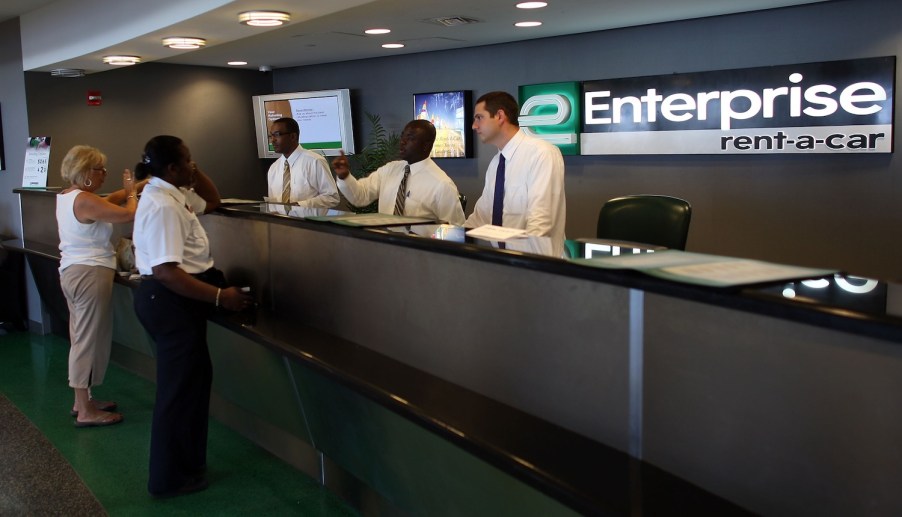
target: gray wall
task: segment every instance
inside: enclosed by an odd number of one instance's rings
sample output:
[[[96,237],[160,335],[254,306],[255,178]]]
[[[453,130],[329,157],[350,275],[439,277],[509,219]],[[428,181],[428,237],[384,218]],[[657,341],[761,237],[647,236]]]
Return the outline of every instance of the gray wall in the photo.
[[[110,173],[102,191],[108,192],[121,187],[121,170],[133,167],[140,159],[145,143],[156,134],[172,134],[183,139],[201,168],[212,176],[224,197],[245,197],[262,198],[266,190],[265,163],[257,158],[251,96],[272,92],[271,77],[255,71],[148,63],[89,75],[81,78],[56,78],[47,73],[29,72],[25,74],[29,96],[28,113],[32,135],[52,135],[52,151],[48,184],[54,186],[63,185],[59,172],[62,159],[72,146],[78,144],[94,145],[107,154]],[[101,91],[102,106],[87,106],[87,91]]]
[[[22,66],[22,57],[20,43],[20,31],[18,18],[0,24],[0,112],[2,112],[2,126],[3,144],[5,151],[4,170],[0,171],[0,236],[20,236],[20,218],[18,198],[11,190],[22,185],[25,143],[28,136],[28,129],[26,105],[26,91]]]
[[[519,84],[611,78],[897,55],[902,47],[902,15],[895,0],[839,0],[814,5],[475,48],[275,70],[271,77],[254,72],[149,64],[96,74],[77,80],[52,79],[47,74],[27,73],[31,132],[53,134],[56,161],[73,143],[84,142],[100,146],[110,155],[114,169],[134,165],[148,136],[169,131],[186,139],[199,163],[215,174],[225,196],[257,197],[263,193],[265,162],[255,157],[250,94],[331,88],[351,88],[356,131],[365,129],[364,111],[380,114],[389,128],[399,130],[412,112],[411,93],[461,88],[473,90],[475,96],[497,88],[514,92]],[[598,209],[605,199],[629,193],[665,193],[690,199],[695,209],[687,250],[841,269],[882,278],[901,278],[902,242],[894,238],[902,221],[900,165],[894,155],[567,157],[568,237],[593,236]],[[439,161],[473,205],[481,190],[485,169],[494,150],[477,142],[475,159]],[[86,107],[85,93],[90,89],[102,90],[105,105],[98,109]],[[6,204],[8,188],[0,193],[0,200]],[[367,136],[358,135],[358,146]]]
[[[770,11],[640,27],[493,46],[278,70],[274,72],[275,92],[344,87],[354,90],[355,128],[363,127],[362,111],[380,114],[388,126],[399,130],[412,114],[412,93],[461,88],[474,90],[474,99],[487,91],[502,89],[515,94],[519,85],[546,82],[627,77],[897,55],[902,47],[902,13],[896,0],[839,1]],[[605,199],[632,193],[664,193],[687,198],[695,207],[687,250],[843,269],[867,275],[902,278],[902,242],[895,238],[902,222],[902,181],[902,166],[894,156],[730,156],[566,157],[567,237],[593,236],[599,207]],[[481,190],[484,174],[495,148],[476,143],[474,160],[439,160],[473,205]]]

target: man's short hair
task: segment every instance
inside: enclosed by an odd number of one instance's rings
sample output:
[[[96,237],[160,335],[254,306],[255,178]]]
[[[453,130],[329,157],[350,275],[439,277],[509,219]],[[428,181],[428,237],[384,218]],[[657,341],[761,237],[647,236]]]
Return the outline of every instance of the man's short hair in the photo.
[[[408,126],[422,130],[426,136],[426,140],[431,144],[435,141],[437,132],[435,127],[430,121],[421,119],[415,119],[406,124]]]
[[[515,126],[519,127],[518,120],[519,107],[517,102],[509,93],[502,91],[495,91],[484,94],[476,100],[476,105],[484,101],[486,110],[493,118],[498,110],[504,111],[509,121]]]
[[[289,132],[299,133],[299,126],[296,120],[292,118],[288,117],[284,117],[278,119],[274,121],[272,125],[278,124],[279,123],[283,124],[287,127]]]

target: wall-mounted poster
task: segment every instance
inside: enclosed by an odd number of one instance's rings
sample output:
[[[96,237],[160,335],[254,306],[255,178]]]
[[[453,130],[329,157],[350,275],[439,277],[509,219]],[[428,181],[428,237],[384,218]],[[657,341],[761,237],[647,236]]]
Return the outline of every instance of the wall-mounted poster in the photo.
[[[47,176],[49,163],[51,138],[48,136],[39,136],[37,137],[30,137],[27,142],[22,186],[26,188],[42,188],[47,186]]]
[[[437,135],[431,154],[431,158],[469,158],[473,156],[472,139],[470,128],[472,114],[471,91],[467,90],[424,93],[414,94],[414,118],[430,121],[436,127]]]

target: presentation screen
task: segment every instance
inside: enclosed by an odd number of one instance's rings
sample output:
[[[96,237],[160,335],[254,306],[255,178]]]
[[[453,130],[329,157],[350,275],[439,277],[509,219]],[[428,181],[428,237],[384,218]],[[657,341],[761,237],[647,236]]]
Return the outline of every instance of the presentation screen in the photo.
[[[335,156],[342,150],[347,154],[354,154],[354,148],[349,89],[287,93],[257,96],[253,97],[258,154],[259,158],[277,158],[269,138],[270,126],[277,119],[287,117],[295,119],[300,127],[300,145],[304,148],[324,155]]]

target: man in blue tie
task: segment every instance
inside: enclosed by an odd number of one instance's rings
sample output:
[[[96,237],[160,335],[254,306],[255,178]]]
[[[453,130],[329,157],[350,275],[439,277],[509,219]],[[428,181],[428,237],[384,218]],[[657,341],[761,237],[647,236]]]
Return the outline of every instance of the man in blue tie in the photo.
[[[493,145],[500,150],[488,166],[483,192],[466,222],[467,227],[476,227],[488,224],[526,230],[529,235],[546,236],[551,239],[555,255],[562,257],[566,216],[564,184],[564,163],[560,150],[554,145],[525,133],[518,125],[519,108],[515,99],[507,92],[495,91],[481,96],[475,104],[473,127],[482,142]]]

